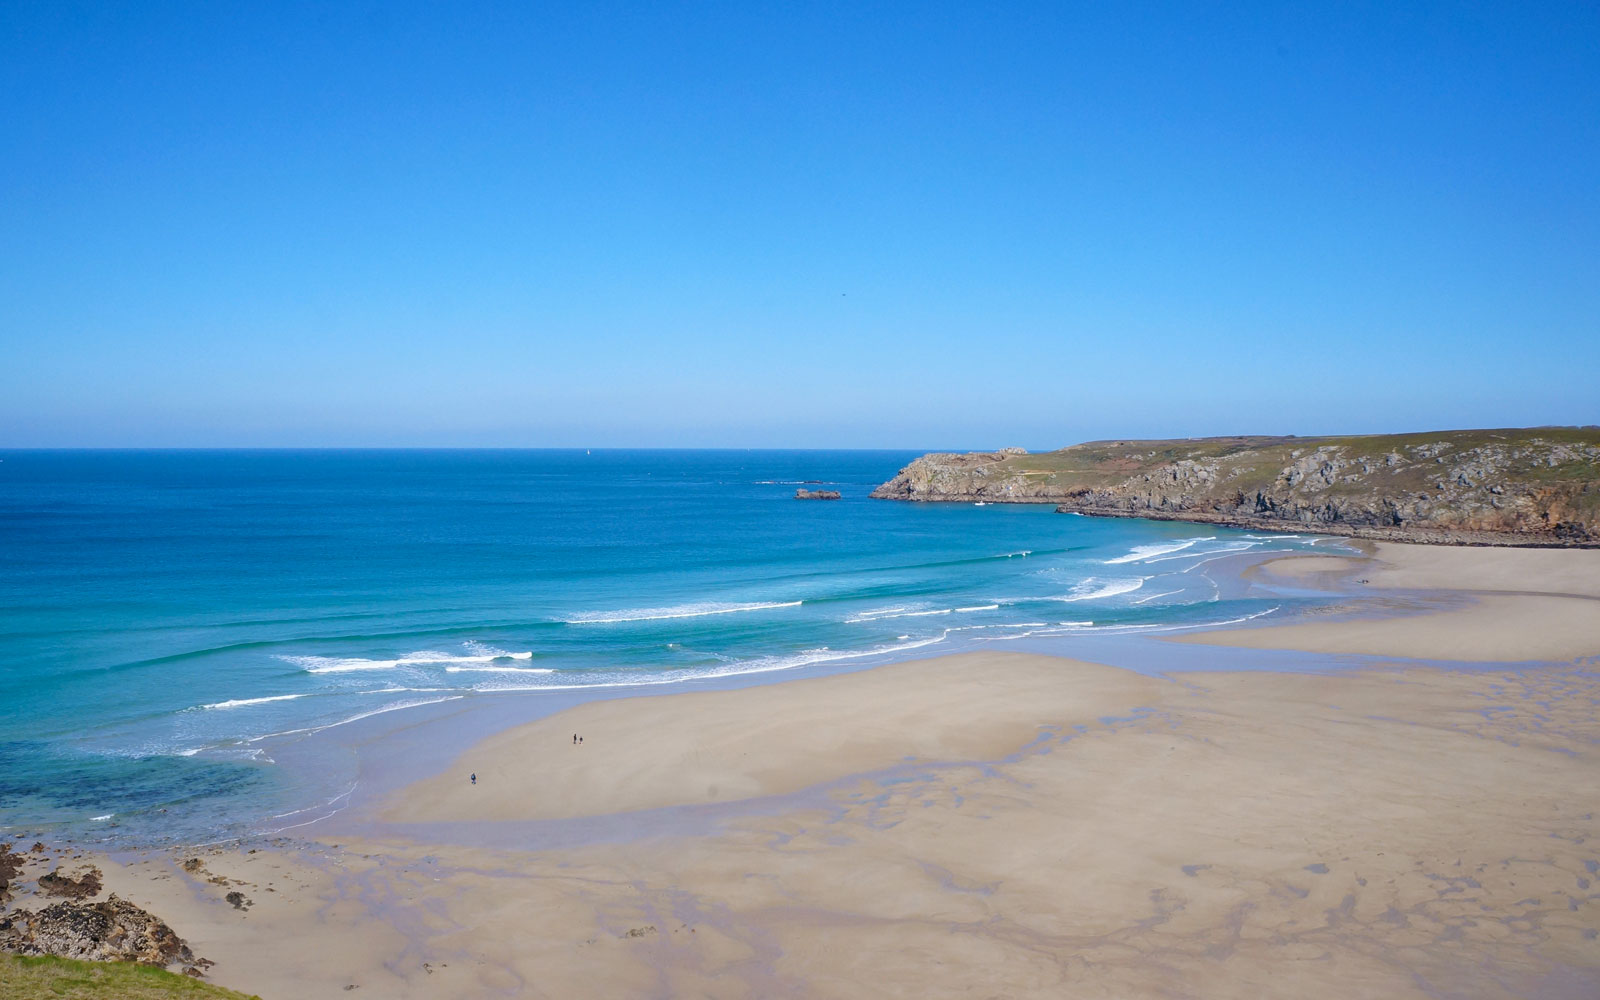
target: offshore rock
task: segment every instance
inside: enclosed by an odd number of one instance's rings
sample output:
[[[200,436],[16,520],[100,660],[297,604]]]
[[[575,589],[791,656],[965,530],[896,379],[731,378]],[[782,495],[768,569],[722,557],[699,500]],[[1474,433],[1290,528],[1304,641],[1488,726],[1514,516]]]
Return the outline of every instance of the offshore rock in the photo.
[[[796,491],[794,498],[804,500],[837,500],[841,499],[840,491],[824,490],[809,490],[801,488]]]
[[[1280,531],[1289,530],[1416,542],[1562,546],[1600,546],[1600,427],[1458,431],[1332,438],[1248,437],[1146,441],[1100,441],[1031,456],[1016,449],[966,454],[935,453],[920,457],[871,494],[874,498],[931,501],[1054,503],[1059,512],[1200,522]]]
[[[189,947],[169,926],[147,911],[113,894],[106,901],[90,903],[57,903],[38,911],[19,910],[0,916],[0,950],[26,955],[50,955],[87,960],[127,960],[162,966],[175,962],[194,963],[195,959]]]

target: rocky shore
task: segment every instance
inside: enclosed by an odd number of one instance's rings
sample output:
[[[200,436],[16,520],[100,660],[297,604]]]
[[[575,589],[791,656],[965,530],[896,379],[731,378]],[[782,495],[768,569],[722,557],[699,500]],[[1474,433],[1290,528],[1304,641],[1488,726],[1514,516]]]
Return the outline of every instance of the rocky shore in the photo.
[[[1600,427],[1553,427],[1346,437],[1238,437],[1172,440],[1093,442],[1033,455],[1018,449],[962,454],[933,453],[919,458],[871,494],[874,498],[925,501],[1052,503],[1063,513],[1189,521],[1268,530],[1297,530],[1395,541],[1480,545],[1600,546]]]
[[[187,943],[159,917],[112,892],[104,900],[96,900],[103,890],[102,871],[86,863],[71,867],[72,856],[37,843],[25,851],[14,851],[11,844],[0,845],[0,954],[41,955],[96,961],[127,961],[162,967],[177,965],[187,974],[199,978],[212,963],[194,955]],[[4,907],[14,899],[19,905]]]

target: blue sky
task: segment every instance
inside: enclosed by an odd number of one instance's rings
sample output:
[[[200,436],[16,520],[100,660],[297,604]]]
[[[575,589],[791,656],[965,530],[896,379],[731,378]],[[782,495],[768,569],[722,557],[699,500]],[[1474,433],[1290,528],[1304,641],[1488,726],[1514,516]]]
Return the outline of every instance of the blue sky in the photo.
[[[1600,421],[1600,9],[1595,4],[425,4],[37,4],[9,0],[0,18],[0,446],[452,445],[539,446],[1046,447],[1109,436],[1349,432]]]

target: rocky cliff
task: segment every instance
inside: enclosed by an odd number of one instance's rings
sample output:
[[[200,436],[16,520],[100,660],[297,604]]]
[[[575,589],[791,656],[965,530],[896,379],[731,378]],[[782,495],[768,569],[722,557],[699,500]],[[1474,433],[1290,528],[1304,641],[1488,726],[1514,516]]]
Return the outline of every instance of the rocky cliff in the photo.
[[[871,495],[883,499],[1057,504],[1059,512],[1204,522],[1274,530],[1300,530],[1394,540],[1459,544],[1600,545],[1600,427],[1565,427],[1315,438],[1247,437],[1146,441],[1099,441],[1033,455],[1014,448],[990,453],[930,454],[917,459]]]

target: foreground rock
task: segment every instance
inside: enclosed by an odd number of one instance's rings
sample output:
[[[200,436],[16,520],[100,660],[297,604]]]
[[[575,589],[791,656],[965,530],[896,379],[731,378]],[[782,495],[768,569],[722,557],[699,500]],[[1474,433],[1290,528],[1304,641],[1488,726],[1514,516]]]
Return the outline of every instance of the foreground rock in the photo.
[[[795,499],[808,500],[837,500],[841,499],[840,491],[824,490],[808,490],[800,487],[795,494]]]
[[[23,870],[27,862],[26,856],[12,851],[12,844],[0,844],[0,905],[11,897],[13,885],[16,878]]]
[[[107,900],[89,903],[60,902],[36,911],[21,909],[0,916],[0,950],[26,955],[49,955],[88,960],[127,960],[162,966],[177,962],[192,963],[196,960],[186,943],[166,924],[151,913],[113,894]]]
[[[1061,512],[1202,522],[1272,530],[1303,530],[1409,542],[1583,546],[1600,545],[1600,427],[1439,432],[1331,438],[1241,437],[1178,440],[1094,442],[1030,456],[1014,448],[992,453],[930,454],[916,460],[870,495],[879,499],[1054,503]]]

